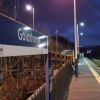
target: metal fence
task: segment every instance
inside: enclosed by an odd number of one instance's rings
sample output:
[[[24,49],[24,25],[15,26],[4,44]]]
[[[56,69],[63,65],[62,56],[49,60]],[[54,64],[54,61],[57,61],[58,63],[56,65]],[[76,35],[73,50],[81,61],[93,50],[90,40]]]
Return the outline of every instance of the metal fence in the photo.
[[[57,74],[51,79],[50,84],[50,100],[67,100],[68,87],[69,87],[70,82],[72,74],[72,68],[70,64],[66,65],[66,66],[61,68]]]
[[[26,100],[45,100],[45,84],[43,85],[37,90],[36,91],[33,95],[32,95]]]
[[[57,72],[56,73],[50,80],[50,100],[67,100],[68,88],[71,80],[72,74],[72,69],[71,64],[69,64],[65,66],[60,68],[61,69]],[[42,88],[38,89],[35,93],[35,94],[28,98],[27,100],[45,100],[45,85],[43,85]]]

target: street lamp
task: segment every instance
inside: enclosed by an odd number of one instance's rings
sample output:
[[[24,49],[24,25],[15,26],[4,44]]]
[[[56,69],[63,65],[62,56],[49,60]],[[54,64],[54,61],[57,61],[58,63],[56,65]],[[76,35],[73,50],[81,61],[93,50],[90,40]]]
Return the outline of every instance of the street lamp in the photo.
[[[75,62],[77,58],[77,20],[76,16],[77,18],[76,13],[76,0],[74,0],[74,31],[75,43]]]
[[[31,11],[33,15],[33,30],[34,28],[34,7],[32,7],[32,5],[27,4],[26,6],[26,10],[29,11]]]
[[[80,39],[79,39],[81,34],[82,37],[83,35],[82,31],[79,35],[79,26],[83,27],[85,25],[84,22],[80,22],[82,23],[77,24],[77,50],[79,55],[79,51],[80,43],[79,44]]]
[[[45,100],[49,100],[49,84],[48,71],[48,56],[47,54],[46,67],[46,76],[45,74],[46,79],[45,92]],[[32,7],[32,5],[27,4],[26,6],[26,10],[29,11],[31,11],[33,15],[33,30],[34,28],[34,7]],[[43,44],[39,44],[38,47],[40,48],[45,46],[46,44],[44,42]],[[41,39],[45,38],[45,36],[41,36],[41,37],[38,38]]]
[[[79,39],[78,30],[77,17],[76,4],[76,0],[74,0],[74,29],[75,43],[75,74],[77,78],[78,76],[78,51]],[[84,23],[82,21],[81,26],[84,26]]]
[[[78,53],[77,46],[78,48],[77,44],[78,46],[78,36],[77,32],[78,34],[77,30],[78,30],[77,24],[77,20],[76,7],[76,0],[74,0],[74,30],[75,42],[75,76],[78,77],[78,61],[77,57]]]

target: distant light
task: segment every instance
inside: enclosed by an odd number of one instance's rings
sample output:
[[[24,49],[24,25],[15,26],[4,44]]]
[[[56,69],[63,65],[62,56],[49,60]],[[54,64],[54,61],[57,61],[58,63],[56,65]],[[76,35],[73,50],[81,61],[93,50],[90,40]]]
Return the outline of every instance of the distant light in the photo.
[[[46,44],[44,42],[43,44],[39,44],[38,47],[40,48],[46,46]]]
[[[47,37],[48,36],[40,36],[39,39],[43,39]]]
[[[83,21],[82,23],[81,21],[80,26],[84,26],[85,25]]]
[[[92,51],[93,50],[87,50],[87,54],[90,54]]]
[[[28,4],[26,6],[26,10],[29,11],[33,10],[32,9],[32,6]]]
[[[87,53],[88,54],[89,54],[88,50]]]
[[[83,36],[83,33],[80,33],[81,36]]]
[[[31,28],[27,26],[28,27],[24,27],[24,30],[30,30]]]
[[[55,33],[58,33],[59,31],[57,29]]]
[[[90,53],[91,53],[90,49],[89,52]]]

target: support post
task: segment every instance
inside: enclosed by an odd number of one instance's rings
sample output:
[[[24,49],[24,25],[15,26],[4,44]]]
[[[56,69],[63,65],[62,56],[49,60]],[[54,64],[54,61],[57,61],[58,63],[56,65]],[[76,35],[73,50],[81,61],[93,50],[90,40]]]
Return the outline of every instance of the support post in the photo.
[[[45,70],[46,73],[45,76],[46,81],[45,86],[45,100],[49,100],[49,80],[48,67],[48,55],[46,55],[46,59]]]

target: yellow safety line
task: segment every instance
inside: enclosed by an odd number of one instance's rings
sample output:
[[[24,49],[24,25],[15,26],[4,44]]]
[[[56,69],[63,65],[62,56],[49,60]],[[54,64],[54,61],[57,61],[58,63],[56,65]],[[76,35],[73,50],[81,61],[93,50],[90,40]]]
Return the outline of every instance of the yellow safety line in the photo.
[[[84,57],[84,59],[85,61],[93,75],[99,84],[100,86],[100,76],[99,75],[88,62]]]

